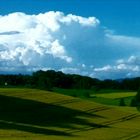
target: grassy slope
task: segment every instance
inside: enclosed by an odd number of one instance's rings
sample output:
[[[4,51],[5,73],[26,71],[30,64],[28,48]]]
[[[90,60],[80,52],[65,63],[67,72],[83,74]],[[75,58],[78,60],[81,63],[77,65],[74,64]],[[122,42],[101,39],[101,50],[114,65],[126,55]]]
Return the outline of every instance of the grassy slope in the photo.
[[[94,140],[108,140],[133,139],[140,140],[140,115],[135,108],[125,107],[113,107],[93,102],[87,101],[80,99],[59,94],[55,93],[38,90],[30,89],[0,89],[0,113],[1,111],[0,120],[0,139],[5,140],[52,140]]]
[[[78,97],[90,100],[96,102],[103,104],[110,105],[120,106],[120,102],[121,98],[124,98],[124,101],[126,106],[130,106],[132,100],[136,94],[136,92],[128,91],[130,92],[126,91],[121,91],[113,90],[115,91],[108,90],[104,90],[96,92],[92,90],[88,90],[72,89],[61,89],[58,88],[54,89],[54,91],[65,95],[69,95],[71,96]],[[86,94],[89,93],[90,97],[90,98],[85,96],[85,94]]]
[[[107,93],[109,94],[106,93],[96,94],[97,97],[101,97],[105,98],[116,99],[120,98],[131,97],[136,95],[136,92],[123,92],[115,93],[111,92],[113,93]]]

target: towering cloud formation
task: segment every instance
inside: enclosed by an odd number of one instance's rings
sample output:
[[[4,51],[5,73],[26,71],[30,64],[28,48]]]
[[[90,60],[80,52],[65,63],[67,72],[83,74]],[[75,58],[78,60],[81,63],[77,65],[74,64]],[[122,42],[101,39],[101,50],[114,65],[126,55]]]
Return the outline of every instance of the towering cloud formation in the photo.
[[[124,72],[124,64],[118,64],[120,68],[119,71],[112,67],[115,65],[116,61],[120,59],[124,59],[124,60],[132,55],[136,57],[135,55],[139,55],[137,51],[140,51],[140,39],[138,38],[119,35],[115,35],[108,29],[100,25],[100,21],[94,17],[89,17],[87,18],[70,14],[65,16],[63,12],[55,12],[51,11],[46,13],[41,13],[37,15],[28,15],[24,13],[13,13],[4,16],[0,16],[0,72],[6,72],[15,73],[24,72],[22,73],[30,72],[41,69],[50,69],[61,70],[65,72],[77,73],[101,78],[118,78],[119,76],[126,76],[130,73],[130,69],[126,67],[127,70]],[[113,74],[105,76],[107,71],[113,71]],[[138,68],[140,64],[133,62],[133,66]],[[137,74],[134,75],[139,75],[139,69],[137,69]],[[122,72],[123,74],[118,74]]]

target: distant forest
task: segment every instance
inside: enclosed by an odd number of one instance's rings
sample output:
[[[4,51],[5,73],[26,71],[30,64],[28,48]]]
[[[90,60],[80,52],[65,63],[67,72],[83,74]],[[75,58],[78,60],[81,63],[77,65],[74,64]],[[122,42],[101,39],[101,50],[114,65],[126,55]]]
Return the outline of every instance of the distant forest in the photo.
[[[0,86],[3,87],[9,86],[22,87],[37,88],[41,89],[52,90],[55,86],[56,88],[75,89],[92,89],[96,91],[99,91],[100,89],[104,89],[123,90],[133,90],[135,91],[139,89],[140,85],[140,77],[127,79],[115,80],[108,79],[104,80],[100,80],[95,78],[92,78],[87,76],[83,76],[75,74],[64,74],[63,72],[59,71],[57,72],[53,70],[43,71],[42,70],[32,73],[32,75],[24,75],[20,74],[16,75],[0,75]]]

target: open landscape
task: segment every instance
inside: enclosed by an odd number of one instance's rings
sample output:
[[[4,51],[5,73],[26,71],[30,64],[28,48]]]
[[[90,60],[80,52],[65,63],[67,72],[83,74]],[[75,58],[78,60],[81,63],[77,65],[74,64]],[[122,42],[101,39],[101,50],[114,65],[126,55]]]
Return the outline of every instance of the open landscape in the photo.
[[[6,88],[0,88],[0,113],[1,111],[0,120],[0,139],[5,140],[16,140],[18,139],[23,140],[60,140],[86,140],[84,139],[93,140],[127,140],[140,140],[140,114],[135,107],[131,107],[125,106],[123,107],[106,105],[85,99],[82,99],[52,92],[34,89]],[[113,97],[113,93],[108,93],[110,94],[109,98],[117,98],[131,96],[136,93],[125,93],[124,95],[119,93],[115,93]],[[108,95],[100,94],[99,97],[108,97]]]
[[[140,0],[48,0],[0,0],[0,140],[140,140]]]

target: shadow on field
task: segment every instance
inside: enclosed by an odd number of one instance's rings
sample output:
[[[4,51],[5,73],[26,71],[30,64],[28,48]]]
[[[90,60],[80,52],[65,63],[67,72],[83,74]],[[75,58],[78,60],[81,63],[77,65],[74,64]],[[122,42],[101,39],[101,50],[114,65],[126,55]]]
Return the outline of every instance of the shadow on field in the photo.
[[[56,105],[53,105],[41,102],[13,97],[0,95],[0,129],[13,129],[20,130],[22,131],[35,133],[49,135],[59,135],[72,136],[72,134],[68,131],[59,131],[60,128],[65,128],[71,130],[77,130],[77,128],[72,126],[74,125],[72,124],[80,125],[83,127],[95,128],[106,127],[95,123],[89,123],[86,119],[86,118],[93,117],[100,117],[95,115],[88,113],[83,112]],[[54,130],[49,128],[49,127],[53,127],[53,126],[58,128],[58,130]]]

